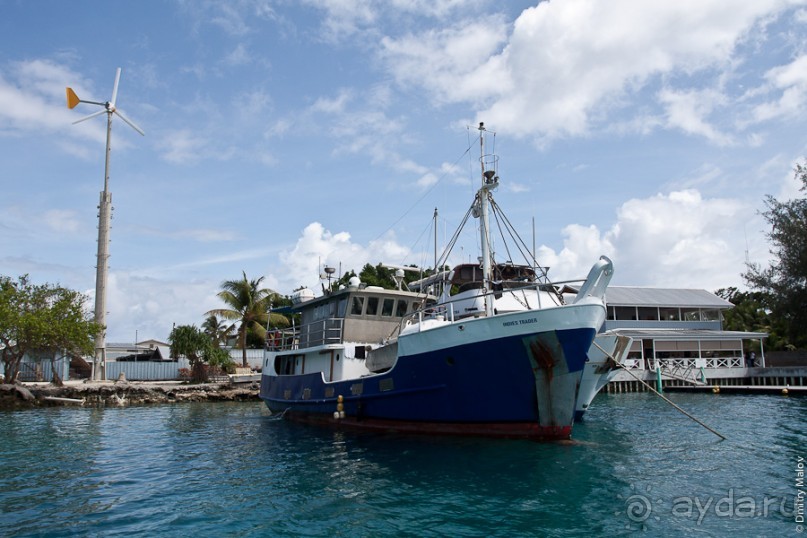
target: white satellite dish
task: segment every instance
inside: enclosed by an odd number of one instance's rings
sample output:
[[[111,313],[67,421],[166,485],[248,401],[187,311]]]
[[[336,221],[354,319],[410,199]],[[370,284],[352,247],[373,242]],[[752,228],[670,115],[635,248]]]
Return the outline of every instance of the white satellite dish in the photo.
[[[95,308],[94,314],[95,320],[102,328],[95,340],[95,354],[93,362],[92,379],[97,380],[105,379],[106,356],[105,351],[105,335],[106,325],[105,321],[106,285],[107,281],[109,236],[111,213],[111,194],[109,190],[109,173],[112,115],[115,114],[141,135],[146,134],[140,128],[127,118],[116,108],[116,99],[121,72],[121,68],[117,68],[111,99],[105,103],[80,99],[70,86],[66,88],[67,105],[69,109],[73,109],[80,103],[84,103],[103,106],[104,109],[75,121],[74,125],[105,113],[107,114],[107,126],[104,189],[100,194],[99,215]]]

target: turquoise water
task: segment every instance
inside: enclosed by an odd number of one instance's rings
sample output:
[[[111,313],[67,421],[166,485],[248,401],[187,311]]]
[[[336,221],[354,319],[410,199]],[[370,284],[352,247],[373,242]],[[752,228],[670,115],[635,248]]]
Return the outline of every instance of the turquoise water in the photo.
[[[545,444],[524,441],[371,435],[325,430],[275,419],[258,403],[202,403],[107,409],[53,408],[0,413],[0,535],[5,536],[542,536],[646,535],[661,536],[799,536],[793,513],[797,458],[807,458],[807,397],[670,394],[671,399],[729,438],[724,442],[650,394],[598,395],[584,422],[575,427],[573,442]]]

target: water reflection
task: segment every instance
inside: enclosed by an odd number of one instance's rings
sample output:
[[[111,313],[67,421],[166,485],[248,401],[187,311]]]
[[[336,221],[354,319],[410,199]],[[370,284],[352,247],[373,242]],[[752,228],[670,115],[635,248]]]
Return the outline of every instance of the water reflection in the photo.
[[[208,536],[386,535],[403,533],[423,536],[466,535],[510,535],[621,534],[635,522],[627,518],[627,499],[639,495],[662,501],[645,522],[654,535],[750,533],[782,536],[791,530],[786,518],[720,519],[713,516],[699,523],[668,513],[673,499],[684,496],[719,499],[730,490],[736,495],[783,495],[792,490],[793,464],[806,445],[807,399],[670,394],[671,398],[729,438],[723,442],[650,394],[598,396],[571,443],[543,443],[462,438],[366,434],[330,430],[277,420],[259,403],[210,404],[204,403],[107,409],[56,408],[0,413],[0,535],[115,535]]]

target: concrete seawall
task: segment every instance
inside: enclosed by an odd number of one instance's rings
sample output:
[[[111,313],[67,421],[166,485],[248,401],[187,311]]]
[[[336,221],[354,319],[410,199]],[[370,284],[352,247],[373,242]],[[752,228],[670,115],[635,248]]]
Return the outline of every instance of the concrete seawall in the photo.
[[[149,404],[165,404],[194,401],[258,401],[259,384],[255,382],[240,384],[223,383],[189,384],[178,382],[71,382],[59,387],[46,383],[26,383],[14,385],[0,385],[0,409],[15,409],[48,406],[67,406],[112,407]]]

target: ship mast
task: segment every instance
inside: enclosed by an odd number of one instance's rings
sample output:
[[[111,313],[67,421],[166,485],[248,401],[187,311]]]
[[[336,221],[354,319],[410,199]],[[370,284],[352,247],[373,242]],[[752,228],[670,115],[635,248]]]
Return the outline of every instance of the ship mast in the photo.
[[[491,262],[489,220],[489,192],[495,189],[498,185],[498,177],[496,173],[496,166],[498,159],[495,155],[486,155],[485,152],[484,123],[480,122],[478,129],[480,133],[480,162],[482,174],[482,185],[477,194],[479,208],[483,282],[483,290],[485,294],[485,309],[487,317],[493,315],[493,303],[487,294],[491,277]]]

